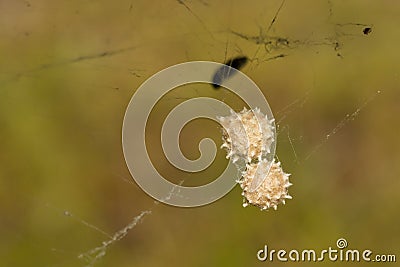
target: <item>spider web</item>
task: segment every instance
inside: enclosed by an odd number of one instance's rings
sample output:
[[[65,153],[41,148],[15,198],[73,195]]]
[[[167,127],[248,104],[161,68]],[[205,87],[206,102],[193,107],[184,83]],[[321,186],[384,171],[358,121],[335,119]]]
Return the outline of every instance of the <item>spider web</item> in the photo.
[[[128,84],[133,81],[136,86],[163,67],[188,60],[208,60],[224,62],[229,58],[241,55],[248,56],[250,63],[242,70],[261,85],[275,115],[278,127],[278,156],[284,167],[290,172],[294,165],[300,165],[318,155],[324,147],[367,109],[381,92],[381,88],[371,88],[360,92],[358,100],[348,100],[344,111],[318,130],[310,134],[297,123],[301,113],[310,112],[306,109],[319,100],[320,81],[325,77],[319,77],[316,63],[303,73],[308,78],[302,79],[301,73],[292,78],[294,82],[304,83],[297,92],[293,93],[279,87],[279,81],[290,78],[290,71],[297,69],[294,63],[308,60],[316,62],[321,54],[333,60],[341,61],[352,60],[352,49],[346,48],[364,44],[374,32],[374,26],[368,21],[358,21],[350,17],[337,16],[336,7],[332,1],[320,1],[312,4],[318,12],[311,12],[315,17],[297,25],[292,24],[290,18],[301,4],[296,4],[291,1],[274,1],[245,8],[234,1],[229,1],[219,4],[206,1],[189,1],[177,0],[168,3],[187,25],[181,25],[167,33],[160,33],[161,38],[154,38],[151,33],[141,33],[143,41],[133,45],[124,43],[121,36],[119,45],[111,44],[106,50],[98,49],[89,53],[78,52],[76,56],[65,55],[64,59],[47,58],[44,62],[16,71],[12,69],[1,73],[0,85],[7,91],[15,84],[23,82],[27,79],[37,79],[49,72],[68,70],[75,65],[84,72],[86,68],[115,73],[122,73],[100,82],[90,80],[78,81],[79,88],[88,88],[91,93],[95,87],[106,91],[117,99],[128,99],[136,87]],[[74,221],[85,228],[77,235],[86,235],[88,231],[93,230],[99,241],[82,247],[77,240],[71,242],[77,245],[74,251],[63,247],[63,240],[58,240],[49,250],[61,256],[48,266],[61,266],[68,265],[76,259],[83,266],[92,266],[106,264],[107,253],[121,248],[116,246],[125,239],[129,239],[142,229],[155,213],[168,208],[148,200],[137,206],[133,215],[131,211],[124,213],[124,223],[114,231],[106,230],[99,226],[101,222],[83,219],[74,212],[72,208],[62,209],[50,198],[44,206],[54,214],[60,214],[70,225]],[[223,88],[216,90],[207,85],[196,87],[179,89],[166,96],[156,109],[164,111],[187,99],[199,96],[215,97],[229,103],[237,109],[241,109],[244,105]],[[118,9],[131,27],[144,27],[133,23],[144,4],[131,1],[125,8]],[[128,186],[128,191],[132,190],[146,198],[136,187],[123,166],[123,160],[120,156],[121,171],[112,171],[117,182]],[[161,61],[152,64],[160,54],[152,55],[148,53],[158,50],[167,54]],[[181,184],[195,176],[190,174],[174,182]],[[168,48],[178,44],[179,49],[168,54]],[[168,22],[168,17],[163,14],[159,21]],[[192,157],[196,157],[197,151],[186,151]],[[366,34],[362,31],[367,28],[372,28],[372,33]],[[153,115],[156,125],[162,116]],[[35,6],[28,1],[21,1],[28,7]],[[41,14],[40,7],[31,12]],[[214,136],[217,142],[219,132],[215,131]],[[149,55],[148,59],[138,56],[141,54]],[[123,107],[116,111],[122,115]],[[294,183],[301,183],[301,179],[295,179]],[[116,58],[120,60],[118,64],[112,60]],[[35,246],[46,247],[36,242]],[[314,28],[309,25],[323,25]],[[286,77],[276,77],[283,73]],[[286,64],[291,67],[285,71]],[[171,194],[180,194],[172,190]],[[139,205],[148,207],[140,209]],[[129,55],[131,59],[123,59]],[[281,94],[283,99],[278,101]],[[130,60],[135,62],[133,66]],[[119,101],[109,100],[115,103]]]

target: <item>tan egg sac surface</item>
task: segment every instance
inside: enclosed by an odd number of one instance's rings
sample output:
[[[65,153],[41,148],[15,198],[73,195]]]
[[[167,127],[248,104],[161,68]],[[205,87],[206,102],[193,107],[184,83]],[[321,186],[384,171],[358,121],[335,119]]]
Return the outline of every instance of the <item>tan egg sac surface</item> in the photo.
[[[265,210],[271,207],[277,210],[277,205],[281,203],[285,204],[285,199],[289,199],[293,198],[288,193],[288,187],[292,185],[289,181],[289,177],[290,175],[283,172],[280,162],[273,162],[269,170],[268,167],[270,162],[264,160],[256,164],[254,163],[247,165],[247,169],[243,174],[242,178],[239,183],[243,190],[242,194],[244,198],[244,204],[245,208],[249,204],[253,205]],[[251,184],[254,179],[264,179],[260,186],[253,191],[249,190]]]
[[[249,162],[253,160],[259,160],[268,153],[270,152],[270,147],[274,140],[273,129],[274,131],[273,119],[270,120],[257,108],[253,110],[247,110],[245,107],[241,112],[237,113],[231,111],[231,115],[224,117],[219,117],[218,120],[224,128],[223,139],[224,142],[222,146],[228,150],[227,158],[231,158],[234,163],[240,158],[242,158]]]
[[[267,117],[257,108],[252,110],[244,109],[238,113],[231,111],[231,115],[224,117],[219,117],[218,119],[223,127],[223,139],[224,143],[221,147],[227,149],[227,158],[230,158],[234,163],[242,158],[246,163],[246,168],[238,182],[243,190],[242,194],[244,198],[244,208],[250,204],[265,210],[271,207],[277,210],[277,205],[281,203],[285,204],[285,199],[292,199],[288,192],[288,187],[292,185],[289,181],[289,174],[284,173],[279,162],[271,162],[266,159],[266,155],[271,151],[271,146],[274,140],[274,120]],[[254,184],[258,185],[254,189]]]

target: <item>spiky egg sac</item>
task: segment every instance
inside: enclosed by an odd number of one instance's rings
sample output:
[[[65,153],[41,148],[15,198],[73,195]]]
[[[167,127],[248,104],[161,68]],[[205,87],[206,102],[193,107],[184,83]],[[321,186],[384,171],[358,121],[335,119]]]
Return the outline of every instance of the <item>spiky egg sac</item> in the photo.
[[[266,159],[266,155],[271,152],[271,146],[274,140],[273,132],[274,128],[273,119],[269,119],[258,108],[251,110],[244,108],[241,112],[237,113],[231,110],[231,115],[224,117],[217,117],[223,128],[223,144],[220,148],[225,148],[227,152],[227,157],[234,163],[240,159],[244,160],[246,164],[246,169],[242,173],[242,178],[238,181],[243,191],[243,206],[245,207],[250,204],[258,207],[264,211],[272,207],[275,211],[280,203],[285,204],[285,200],[293,198],[288,193],[288,187],[292,185],[289,181],[289,174],[283,172],[280,162],[271,162]],[[254,180],[263,182],[254,190],[249,190]]]
[[[243,172],[242,179],[238,181],[243,190],[242,194],[244,198],[243,206],[245,207],[249,204],[256,206],[263,210],[273,207],[276,211],[278,204],[285,204],[285,200],[293,198],[288,193],[288,188],[292,185],[289,180],[290,174],[284,173],[280,163],[274,161],[269,170],[268,168],[270,164],[267,160],[263,160],[257,163],[252,163],[248,164],[246,170]],[[253,180],[257,178],[257,176],[261,176],[263,181],[257,189],[253,191],[248,190]]]
[[[223,143],[222,147],[227,150],[227,158],[231,158],[233,163],[242,158],[247,162],[255,161],[259,161],[271,151],[271,146],[274,140],[274,124],[273,126],[274,119],[269,120],[258,108],[251,110],[244,108],[241,112],[235,113],[232,109],[230,115],[225,117],[218,117],[219,122],[223,127]]]

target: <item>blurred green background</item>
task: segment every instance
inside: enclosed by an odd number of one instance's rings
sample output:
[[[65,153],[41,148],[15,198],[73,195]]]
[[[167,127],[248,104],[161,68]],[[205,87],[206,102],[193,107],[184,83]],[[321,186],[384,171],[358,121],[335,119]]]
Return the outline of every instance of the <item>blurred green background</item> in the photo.
[[[125,238],[115,243],[95,266],[262,266],[305,265],[302,263],[259,262],[255,253],[266,245],[273,249],[325,249],[334,245],[339,237],[346,238],[351,249],[369,249],[376,253],[400,255],[400,202],[399,81],[400,5],[398,1],[286,1],[268,32],[269,27],[282,1],[182,1],[96,1],[0,0],[0,266],[85,266],[86,262],[76,256],[100,245],[107,237],[92,227],[97,227],[110,234],[122,228],[143,210],[153,210]],[[133,181],[126,167],[121,147],[121,126],[126,106],[139,85],[152,75],[166,67],[191,60],[209,60],[219,62],[238,55],[247,55],[252,61],[243,70],[263,91],[279,124],[277,155],[294,185],[289,192],[294,198],[276,211],[262,212],[254,207],[242,208],[241,191],[237,187],[219,201],[200,208],[178,208],[155,203]],[[185,174],[173,169],[162,154],[160,140],[161,123],[171,109],[187,98],[209,96],[223,100],[240,110],[243,105],[225,89],[215,90],[207,85],[177,88],[158,103],[148,123],[148,145],[152,159],[160,172],[176,182],[183,180],[189,185],[203,184],[218,176],[226,164],[222,149],[211,168],[199,174]],[[191,160],[199,156],[198,141],[210,136],[220,146],[221,139],[219,126],[208,120],[197,120],[185,126],[181,136],[182,151]],[[259,44],[272,39],[264,38],[246,40],[243,36],[265,37],[265,34],[289,39],[290,43]],[[317,264],[326,266],[361,265],[365,263],[346,263],[325,261]],[[367,25],[373,31],[366,36],[362,31]],[[380,266],[396,266],[395,263],[374,263]],[[271,60],[282,53],[286,56]]]

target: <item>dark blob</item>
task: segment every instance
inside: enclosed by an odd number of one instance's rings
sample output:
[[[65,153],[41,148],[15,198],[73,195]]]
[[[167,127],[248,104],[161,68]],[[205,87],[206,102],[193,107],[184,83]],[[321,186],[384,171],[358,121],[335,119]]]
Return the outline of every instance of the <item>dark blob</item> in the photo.
[[[367,27],[363,29],[363,33],[366,35],[367,35],[372,32],[372,28],[371,27]]]
[[[224,66],[220,67],[216,72],[213,77],[212,82],[213,82],[212,86],[216,89],[219,88],[224,81],[236,73],[236,70],[240,70],[248,61],[249,60],[248,58],[244,56],[240,56],[240,57],[233,58],[224,63]]]
[[[225,63],[224,64],[236,69],[239,70],[248,62],[248,58],[244,56],[240,57],[237,57],[229,60]]]

